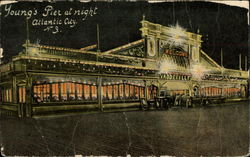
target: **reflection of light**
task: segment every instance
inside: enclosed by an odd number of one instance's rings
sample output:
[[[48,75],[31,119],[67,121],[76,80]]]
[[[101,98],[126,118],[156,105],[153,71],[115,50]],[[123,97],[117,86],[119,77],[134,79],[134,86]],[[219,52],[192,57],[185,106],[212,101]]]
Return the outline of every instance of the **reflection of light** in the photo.
[[[174,26],[170,26],[169,31],[170,35],[173,37],[172,41],[172,45],[170,46],[178,46],[183,45],[183,44],[185,41],[184,37],[185,38],[187,36],[185,32],[186,32],[186,29],[182,28],[178,23],[177,21],[177,24]]]
[[[190,70],[191,73],[193,77],[200,80],[204,75],[205,74],[209,71],[207,68],[200,64],[195,64],[194,66],[193,64]]]
[[[159,68],[160,71],[158,72],[163,73],[168,73],[169,72],[177,69],[177,65],[171,61],[169,60],[164,60],[166,61],[162,61],[160,64],[160,70]]]

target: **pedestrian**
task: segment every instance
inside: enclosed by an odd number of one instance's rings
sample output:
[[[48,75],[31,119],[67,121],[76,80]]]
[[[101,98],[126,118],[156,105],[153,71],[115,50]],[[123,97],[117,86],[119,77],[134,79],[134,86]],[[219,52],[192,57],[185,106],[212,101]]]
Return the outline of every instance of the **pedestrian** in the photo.
[[[186,105],[187,109],[190,105],[191,107],[191,96],[190,98],[189,94],[187,94]]]
[[[179,106],[180,104],[180,95],[178,93],[175,98],[175,104],[174,102],[175,106]]]

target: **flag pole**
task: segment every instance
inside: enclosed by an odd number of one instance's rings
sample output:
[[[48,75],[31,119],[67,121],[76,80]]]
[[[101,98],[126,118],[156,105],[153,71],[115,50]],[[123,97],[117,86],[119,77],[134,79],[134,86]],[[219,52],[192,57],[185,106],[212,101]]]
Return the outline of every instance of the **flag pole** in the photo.
[[[247,67],[247,58],[249,57],[245,56],[245,70],[246,72],[248,68]]]
[[[99,34],[99,24],[97,24],[97,52],[100,52],[100,47]]]
[[[241,63],[241,52],[239,55],[239,70],[242,70]]]
[[[30,43],[29,38],[29,30],[28,17],[26,17],[26,31],[27,35],[26,44],[29,44]]]
[[[221,65],[223,68],[223,50],[221,48]]]

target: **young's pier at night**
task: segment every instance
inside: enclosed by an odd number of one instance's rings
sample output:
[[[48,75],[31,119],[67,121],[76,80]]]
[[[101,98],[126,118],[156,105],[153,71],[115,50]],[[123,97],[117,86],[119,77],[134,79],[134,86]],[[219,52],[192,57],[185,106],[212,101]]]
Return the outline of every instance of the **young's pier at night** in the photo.
[[[0,107],[2,112],[20,117],[32,117],[38,115],[43,115],[57,113],[72,113],[94,111],[99,111],[101,112],[114,109],[128,108],[147,109],[151,107],[156,108],[167,108],[175,106],[192,107],[199,105],[206,105],[215,102],[221,102],[233,100],[245,100],[248,96],[248,81],[249,75],[247,69],[241,70],[241,64],[239,70],[225,68],[217,63],[202,50],[202,35],[194,33],[188,32],[178,25],[169,27],[147,21],[143,18],[141,22],[141,39],[130,43],[107,51],[101,52],[96,45],[86,46],[86,48],[79,49],[51,46],[31,43],[28,38],[23,45],[24,49],[8,63],[0,65]]]

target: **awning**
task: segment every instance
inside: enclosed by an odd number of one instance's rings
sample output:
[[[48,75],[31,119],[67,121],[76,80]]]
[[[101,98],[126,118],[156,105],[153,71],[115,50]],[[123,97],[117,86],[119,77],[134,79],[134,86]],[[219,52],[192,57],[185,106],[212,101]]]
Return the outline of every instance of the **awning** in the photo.
[[[163,88],[167,90],[189,90],[188,84],[186,82],[182,82],[178,81],[180,82],[175,81],[173,82],[168,82],[163,85]]]

